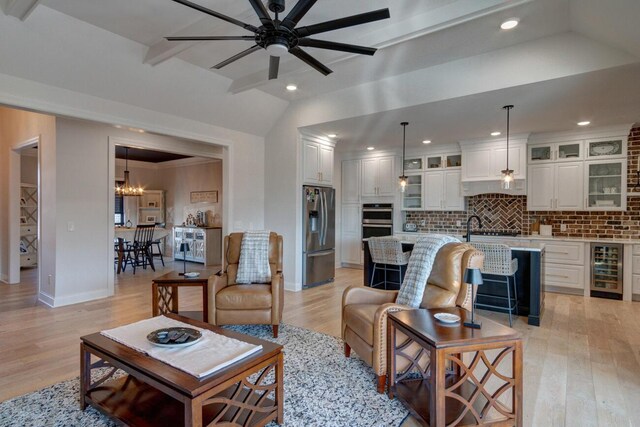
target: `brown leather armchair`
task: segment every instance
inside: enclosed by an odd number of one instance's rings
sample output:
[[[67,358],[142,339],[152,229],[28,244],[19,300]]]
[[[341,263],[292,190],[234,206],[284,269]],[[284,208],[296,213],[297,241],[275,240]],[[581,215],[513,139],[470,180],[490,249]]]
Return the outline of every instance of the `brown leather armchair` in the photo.
[[[244,233],[232,233],[224,238],[224,267],[220,275],[212,275],[208,282],[208,290],[210,298],[208,317],[210,323],[214,325],[247,324],[263,324],[272,325],[274,338],[278,336],[278,327],[281,321],[284,302],[284,280],[282,272],[283,254],[283,237],[271,231],[269,239],[269,262],[271,270],[271,283],[263,284],[236,284],[236,280],[242,240]]]
[[[384,391],[387,369],[387,313],[394,311],[407,310],[411,307],[395,304],[398,292],[374,289],[362,286],[351,286],[344,291],[342,305],[342,336],[344,343],[345,356],[349,357],[352,348],[368,365],[372,366],[377,377],[377,388],[380,393]],[[443,246],[436,255],[431,273],[428,279],[420,308],[462,307],[470,311],[472,306],[471,287],[462,281],[465,268],[483,268],[484,254],[468,244],[460,243],[450,243]]]

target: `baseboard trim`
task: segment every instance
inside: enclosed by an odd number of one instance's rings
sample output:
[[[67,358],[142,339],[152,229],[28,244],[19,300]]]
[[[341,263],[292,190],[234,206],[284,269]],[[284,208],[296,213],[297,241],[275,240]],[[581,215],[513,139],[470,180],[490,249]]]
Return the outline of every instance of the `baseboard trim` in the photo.
[[[632,294],[632,301],[640,302],[640,294]]]
[[[6,274],[2,274],[1,276],[0,274],[0,282],[7,284],[9,284],[8,277]]]
[[[90,301],[104,298],[108,297],[112,295],[107,289],[96,291],[81,293],[63,297],[53,298],[53,307],[59,307]]]
[[[347,268],[354,269],[363,270],[363,265],[359,264],[345,263],[343,262],[341,265],[342,268]]]
[[[301,284],[299,287],[295,282],[291,282],[285,281],[284,287],[286,291],[299,292],[302,290]]]
[[[581,289],[564,287],[545,285],[544,287],[544,291],[547,292],[564,294],[584,296],[584,289]]]
[[[54,306],[54,298],[44,292],[40,292],[38,295],[38,300],[44,304],[48,306],[53,308]]]

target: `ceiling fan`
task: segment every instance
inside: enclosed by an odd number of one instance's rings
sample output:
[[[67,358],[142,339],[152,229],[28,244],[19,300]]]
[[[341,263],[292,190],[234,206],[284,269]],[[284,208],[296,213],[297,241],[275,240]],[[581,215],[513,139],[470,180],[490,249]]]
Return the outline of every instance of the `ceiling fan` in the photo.
[[[307,53],[300,47],[311,47],[373,56],[377,49],[373,48],[309,38],[308,36],[389,18],[390,14],[387,8],[302,27],[296,27],[299,22],[318,0],[299,0],[283,20],[279,20],[279,14],[285,11],[285,0],[268,0],[268,9],[276,15],[272,19],[262,0],[248,0],[260,19],[262,25],[258,27],[219,13],[187,0],[172,0],[175,2],[241,27],[254,33],[254,35],[236,36],[209,36],[167,37],[167,41],[197,41],[236,40],[253,41],[255,45],[210,68],[220,69],[233,62],[261,49],[265,49],[270,54],[269,73],[269,79],[277,79],[281,56],[288,52],[295,56],[326,76],[333,71]]]

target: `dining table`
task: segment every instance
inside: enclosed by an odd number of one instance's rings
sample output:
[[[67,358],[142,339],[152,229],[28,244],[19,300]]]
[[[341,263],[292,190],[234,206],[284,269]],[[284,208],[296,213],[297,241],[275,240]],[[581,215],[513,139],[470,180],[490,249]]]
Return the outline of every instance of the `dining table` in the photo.
[[[120,246],[120,240],[124,243],[129,242],[133,242],[135,238],[136,227],[114,227],[114,237],[119,242],[115,244],[116,251]],[[169,235],[171,231],[170,229],[159,227],[155,227],[153,236],[153,240],[165,239]],[[117,260],[117,272],[119,275],[122,270],[124,258],[124,253],[118,253]]]

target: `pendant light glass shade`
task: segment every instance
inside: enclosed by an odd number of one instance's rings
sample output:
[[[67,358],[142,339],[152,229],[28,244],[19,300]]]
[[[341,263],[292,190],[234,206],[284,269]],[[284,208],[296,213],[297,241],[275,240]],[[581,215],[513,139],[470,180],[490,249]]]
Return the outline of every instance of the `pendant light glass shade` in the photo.
[[[125,147],[125,158],[126,158],[125,162],[124,180],[124,184],[120,186],[116,186],[115,190],[115,194],[119,196],[142,196],[144,192],[143,187],[135,187],[131,186],[129,177],[130,173],[128,169],[128,147]]]
[[[402,174],[399,178],[400,192],[404,193],[406,189],[408,179],[406,175],[404,170],[405,160],[406,136],[406,126],[410,123],[406,122],[402,122],[401,125],[403,128],[403,141],[402,164]]]
[[[507,112],[507,118],[506,141],[506,168],[501,171],[502,175],[501,186],[503,190],[510,190],[514,188],[514,175],[513,177],[514,170],[509,168],[509,147],[510,125],[510,110],[515,107],[512,105],[507,105],[503,107]]]

